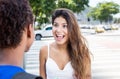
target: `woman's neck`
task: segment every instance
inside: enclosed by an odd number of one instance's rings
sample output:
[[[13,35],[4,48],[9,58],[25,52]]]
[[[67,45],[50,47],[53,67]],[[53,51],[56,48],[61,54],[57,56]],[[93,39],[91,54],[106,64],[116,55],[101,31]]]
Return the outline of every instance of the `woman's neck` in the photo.
[[[59,44],[55,43],[56,47],[60,49],[66,49],[67,48],[67,44]]]

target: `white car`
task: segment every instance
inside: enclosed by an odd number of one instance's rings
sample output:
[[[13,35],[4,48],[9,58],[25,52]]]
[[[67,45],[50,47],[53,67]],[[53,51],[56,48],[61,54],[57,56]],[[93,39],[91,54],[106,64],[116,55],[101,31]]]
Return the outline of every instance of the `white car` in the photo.
[[[86,34],[95,34],[95,30],[94,30],[92,25],[79,25],[81,33]]]
[[[36,30],[35,33],[35,39],[37,40],[41,40],[41,38],[46,37],[52,37],[53,36],[52,31],[52,25],[48,25],[41,30]]]

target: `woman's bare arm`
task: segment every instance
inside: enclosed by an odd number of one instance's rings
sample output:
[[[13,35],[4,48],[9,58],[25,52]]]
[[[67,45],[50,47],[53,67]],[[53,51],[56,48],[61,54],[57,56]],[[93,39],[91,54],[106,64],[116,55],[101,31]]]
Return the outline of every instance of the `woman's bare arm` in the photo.
[[[46,52],[47,48],[45,45],[44,48],[43,46],[40,50],[39,57],[40,67],[39,68],[40,76],[44,77],[42,78],[45,79],[46,79],[46,70],[45,65],[46,61],[47,51]]]

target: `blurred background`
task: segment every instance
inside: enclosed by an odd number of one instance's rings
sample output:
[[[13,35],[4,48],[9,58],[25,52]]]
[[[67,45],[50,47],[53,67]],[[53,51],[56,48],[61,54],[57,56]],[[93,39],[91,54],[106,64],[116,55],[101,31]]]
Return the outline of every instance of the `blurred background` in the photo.
[[[24,58],[23,68],[29,72],[35,74],[39,75],[39,51],[41,47],[41,46],[45,45],[54,41],[54,39],[52,33],[51,16],[54,9],[59,8],[67,8],[71,9],[74,13],[77,19],[80,29],[80,30],[83,35],[87,40],[88,44],[88,46],[92,54],[91,59],[92,65],[91,70],[92,68],[92,79],[120,79],[120,40],[120,1],[118,0],[48,0],[29,0],[33,10],[35,18],[34,24],[35,32],[35,40],[32,46]]]

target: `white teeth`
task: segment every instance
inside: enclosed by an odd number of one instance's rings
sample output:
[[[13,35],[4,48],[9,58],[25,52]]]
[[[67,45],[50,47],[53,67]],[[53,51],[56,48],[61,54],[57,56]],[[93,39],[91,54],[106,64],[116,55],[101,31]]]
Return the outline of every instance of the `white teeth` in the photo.
[[[57,39],[58,40],[62,40],[64,37],[64,35],[56,35]]]
[[[63,35],[56,35],[59,37],[63,37]]]

